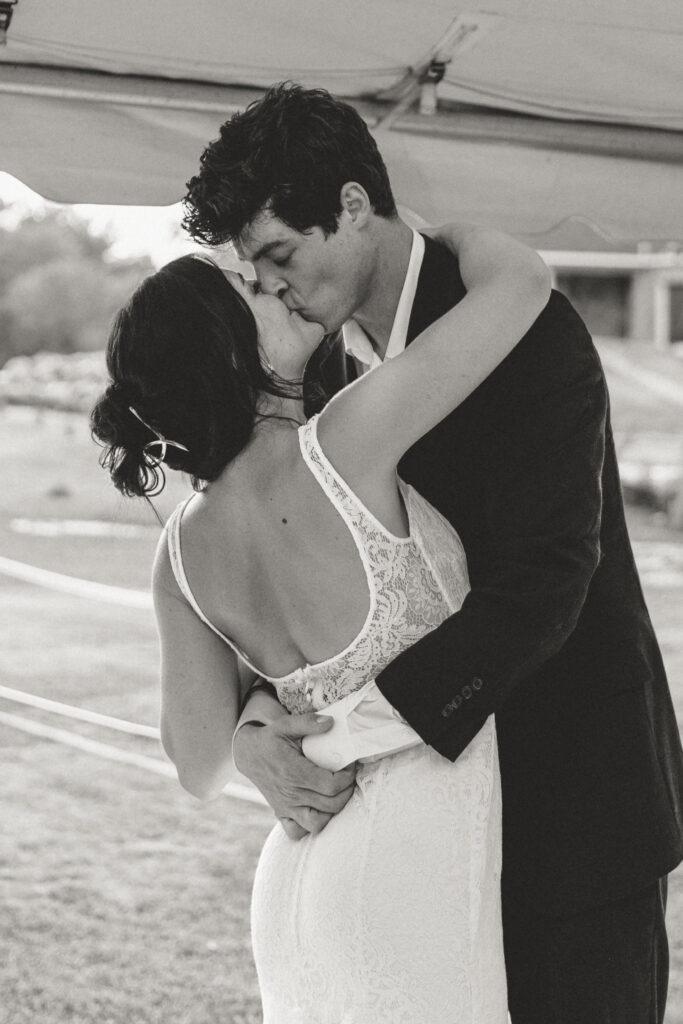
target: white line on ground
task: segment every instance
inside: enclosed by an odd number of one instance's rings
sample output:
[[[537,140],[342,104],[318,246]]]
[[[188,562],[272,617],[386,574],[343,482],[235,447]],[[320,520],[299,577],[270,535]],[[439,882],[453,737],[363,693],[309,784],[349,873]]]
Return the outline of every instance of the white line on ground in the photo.
[[[57,591],[108,603],[134,608],[153,610],[151,593],[147,592],[97,583],[46,570],[4,557],[0,555],[0,574]]]
[[[0,723],[27,733],[33,735],[69,746],[99,757],[140,768],[178,781],[176,771],[172,765],[159,759],[128,751],[84,737],[66,730],[59,729],[15,715],[0,711]],[[256,790],[238,783],[228,783],[222,792],[226,795],[267,807],[264,797]]]
[[[47,537],[60,537],[67,536],[108,538],[112,537],[128,539],[148,536],[151,530],[158,532],[158,526],[146,526],[101,520],[49,519],[33,519],[18,517],[10,520],[9,525],[11,531],[23,534]]]
[[[75,719],[88,722],[127,734],[141,736],[160,741],[160,732],[157,728],[127,721],[110,716],[54,701],[29,693],[0,685],[0,697],[18,703],[44,710],[71,719]]]

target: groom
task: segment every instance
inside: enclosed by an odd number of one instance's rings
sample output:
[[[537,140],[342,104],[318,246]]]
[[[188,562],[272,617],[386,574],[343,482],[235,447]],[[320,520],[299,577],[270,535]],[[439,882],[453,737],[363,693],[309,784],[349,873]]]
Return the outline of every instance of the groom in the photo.
[[[513,1024],[662,1024],[669,964],[664,919],[666,876],[683,858],[683,755],[664,670],[636,572],[626,528],[602,369],[585,327],[566,299],[555,291],[543,313],[510,356],[473,395],[405,455],[399,472],[455,525],[467,553],[472,590],[460,611],[389,665],[376,680],[383,694],[430,746],[455,761],[491,712],[496,714],[504,805],[503,914],[510,1008]],[[271,88],[260,101],[227,122],[202,156],[200,174],[189,183],[186,224],[194,237],[212,245],[231,240],[254,266],[262,287],[329,332],[306,372],[310,412],[347,381],[395,354],[465,294],[454,256],[435,240],[414,233],[398,218],[385,166],[365,125],[354,110],[323,92],[286,85]],[[235,759],[295,834],[319,830],[349,798],[352,773],[323,774],[300,754],[296,738],[317,728],[309,715],[295,725],[265,693],[252,696],[246,722],[235,736]],[[350,182],[355,184],[357,234],[341,243],[335,229]]]

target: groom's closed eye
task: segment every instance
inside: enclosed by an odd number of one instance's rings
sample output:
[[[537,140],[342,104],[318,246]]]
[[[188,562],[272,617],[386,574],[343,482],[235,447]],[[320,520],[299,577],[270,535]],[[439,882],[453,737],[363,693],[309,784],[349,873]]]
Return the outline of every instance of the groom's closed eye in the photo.
[[[271,256],[271,261],[275,266],[282,267],[286,265],[289,261],[291,257],[292,253],[290,251],[289,253],[275,257]]]

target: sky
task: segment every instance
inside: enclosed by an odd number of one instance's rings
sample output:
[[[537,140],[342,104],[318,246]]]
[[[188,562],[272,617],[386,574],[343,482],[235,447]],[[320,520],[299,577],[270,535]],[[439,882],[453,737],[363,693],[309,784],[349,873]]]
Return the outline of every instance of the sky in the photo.
[[[112,255],[120,258],[145,254],[149,256],[157,267],[182,254],[200,250],[198,246],[185,235],[180,227],[182,212],[180,204],[163,207],[143,207],[79,204],[67,207],[89,222],[98,231],[106,230],[114,239]],[[60,208],[60,204],[47,201],[7,173],[0,172],[0,200],[11,207],[2,214],[2,222],[11,224],[25,214]],[[221,258],[220,262],[230,265],[232,261],[228,258]]]

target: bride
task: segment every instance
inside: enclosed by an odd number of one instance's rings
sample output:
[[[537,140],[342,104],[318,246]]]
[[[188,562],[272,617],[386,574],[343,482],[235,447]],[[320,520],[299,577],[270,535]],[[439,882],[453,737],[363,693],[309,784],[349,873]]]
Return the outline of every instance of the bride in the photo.
[[[335,774],[319,767],[334,793],[353,786],[353,795],[322,831],[293,842],[278,823],[266,841],[256,873],[252,910],[253,946],[267,1024],[506,1024],[507,1012],[500,909],[501,811],[495,728],[492,716],[455,764],[441,757],[396,717],[372,681],[382,667],[457,610],[469,589],[465,554],[452,526],[396,474],[402,454],[461,403],[507,355],[540,313],[550,295],[549,275],[536,254],[500,233],[454,224],[439,237],[455,250],[468,295],[404,351],[341,391],[320,414],[305,423],[301,385],[305,364],[320,343],[323,331],[247,281],[203,258],[181,257],[144,281],[117,319],[106,351],[111,382],[92,413],[93,434],[106,446],[103,462],[119,490],[132,496],[153,493],[165,466],[191,474],[196,492],[171,515],[158,548],[153,573],[154,602],[161,642],[162,740],[184,787],[201,799],[218,795],[233,771],[231,741],[245,689],[257,674],[270,682],[295,722],[312,711],[369,716],[393,738],[372,748],[379,753]],[[333,742],[321,727],[304,739],[304,751],[321,766],[334,764]]]

